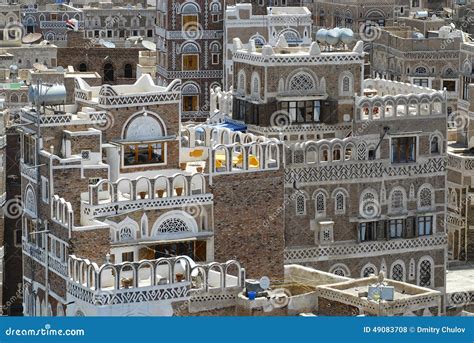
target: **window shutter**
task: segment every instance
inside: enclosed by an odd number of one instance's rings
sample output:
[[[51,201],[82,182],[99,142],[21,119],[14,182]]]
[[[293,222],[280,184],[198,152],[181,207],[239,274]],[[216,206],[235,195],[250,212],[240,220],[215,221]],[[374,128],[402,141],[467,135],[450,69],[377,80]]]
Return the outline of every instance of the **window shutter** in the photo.
[[[405,222],[405,238],[412,238],[416,237],[416,223],[415,218],[417,217],[408,217]]]
[[[383,221],[379,221],[375,223],[377,232],[377,240],[380,240],[385,238],[386,237],[386,233],[385,222]]]

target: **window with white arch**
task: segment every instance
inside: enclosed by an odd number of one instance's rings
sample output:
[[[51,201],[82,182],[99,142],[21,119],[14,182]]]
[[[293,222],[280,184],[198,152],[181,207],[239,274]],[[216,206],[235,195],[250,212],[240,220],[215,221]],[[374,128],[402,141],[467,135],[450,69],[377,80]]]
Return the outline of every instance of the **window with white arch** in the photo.
[[[172,218],[165,220],[158,228],[158,232],[159,234],[180,233],[187,232],[191,231],[185,221],[179,218]]]
[[[329,272],[338,276],[344,277],[348,277],[350,276],[350,272],[348,268],[345,264],[337,263],[330,268]]]
[[[134,116],[125,126],[123,134],[122,152],[123,158],[123,166],[128,167],[142,165],[165,164],[165,155],[166,143],[160,139],[166,135],[166,129],[161,119],[154,114],[145,111]],[[145,141],[147,143],[137,143]]]
[[[245,94],[245,89],[246,81],[245,72],[242,70],[240,70],[238,74],[238,90],[241,94]]]
[[[291,91],[311,91],[316,89],[316,85],[315,81],[311,75],[305,72],[299,72],[290,79],[288,89]]]
[[[393,264],[390,271],[390,278],[396,281],[405,281],[405,269],[404,265],[402,261],[400,261]]]
[[[254,73],[252,76],[252,96],[257,97],[259,98],[261,93],[260,86],[260,79],[258,75],[259,74]]]
[[[324,216],[326,212],[326,197],[324,193],[322,192],[318,192],[315,197],[315,201],[316,213],[317,216]]]
[[[425,185],[420,188],[418,196],[418,205],[419,209],[431,209],[433,205],[434,194],[432,189],[429,185]]]
[[[296,196],[296,214],[299,215],[305,215],[306,213],[306,199],[304,194],[302,193],[298,193]]]
[[[393,212],[403,212],[406,208],[406,200],[405,193],[400,189],[396,189],[392,191],[390,198],[390,211]]]
[[[434,276],[433,273],[433,262],[431,258],[427,258],[425,257],[421,259],[420,260],[418,267],[418,285],[422,287],[433,287]]]
[[[346,199],[345,194],[341,191],[340,191],[336,193],[335,198],[335,213],[338,214],[344,214],[346,210]]]
[[[368,277],[373,274],[376,275],[377,273],[377,268],[372,264],[368,264],[364,266],[361,271],[361,277],[364,278]]]
[[[343,96],[351,96],[353,93],[353,77],[352,73],[348,72],[345,72],[340,75],[339,83],[340,95]]]

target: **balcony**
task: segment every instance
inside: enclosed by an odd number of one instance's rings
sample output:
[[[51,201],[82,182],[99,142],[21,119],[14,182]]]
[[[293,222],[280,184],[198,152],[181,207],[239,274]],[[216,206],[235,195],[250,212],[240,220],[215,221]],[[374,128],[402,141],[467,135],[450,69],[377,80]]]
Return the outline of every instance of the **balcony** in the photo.
[[[244,284],[245,272],[237,261],[229,261],[224,263],[197,264],[187,256],[181,256],[115,264],[107,263],[101,266],[84,259],[71,255],[69,259],[69,277],[67,289],[68,297],[72,297],[78,304],[85,303],[100,307],[137,303],[161,302],[160,306],[166,303],[189,300],[193,296],[204,297],[208,292],[217,293],[226,293],[242,289]]]
[[[214,196],[210,193],[206,193],[206,181],[202,173],[196,173],[192,175],[186,175],[184,173],[177,173],[171,176],[159,175],[154,178],[141,177],[136,179],[121,178],[115,182],[108,180],[102,180],[95,185],[89,186],[89,193],[82,193],[82,209],[81,213],[90,219],[96,217],[101,217],[109,215],[114,215],[140,209],[152,209],[191,206],[194,204],[199,204],[199,206],[212,205]]]

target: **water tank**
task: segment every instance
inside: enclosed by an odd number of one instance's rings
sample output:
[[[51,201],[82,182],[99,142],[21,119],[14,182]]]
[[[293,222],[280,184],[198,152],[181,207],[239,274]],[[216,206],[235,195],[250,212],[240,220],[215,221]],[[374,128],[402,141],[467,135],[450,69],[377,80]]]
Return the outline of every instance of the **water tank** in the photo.
[[[327,36],[327,43],[330,45],[336,45],[339,43],[341,36],[341,29],[339,28],[334,28],[330,30],[329,29]]]
[[[345,44],[347,44],[351,43],[354,39],[354,34],[352,30],[347,28],[342,28],[340,37],[341,41]]]
[[[328,30],[324,29],[321,29],[317,31],[316,35],[316,39],[318,42],[326,44],[327,34],[328,34]]]
[[[54,85],[50,86],[40,85],[38,90],[37,85],[30,85],[28,93],[28,97],[29,101],[35,105],[37,105],[37,99],[39,102],[39,104],[52,105],[56,105],[65,104],[66,100],[66,89],[64,85]]]

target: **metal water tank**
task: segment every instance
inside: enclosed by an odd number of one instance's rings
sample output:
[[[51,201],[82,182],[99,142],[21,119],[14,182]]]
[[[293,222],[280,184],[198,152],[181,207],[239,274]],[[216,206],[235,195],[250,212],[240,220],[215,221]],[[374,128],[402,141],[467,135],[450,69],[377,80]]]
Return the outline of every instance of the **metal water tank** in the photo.
[[[39,100],[39,104],[52,105],[56,105],[65,104],[66,100],[66,89],[64,85],[58,85],[60,84],[49,86],[41,85],[38,87],[37,85],[32,85],[29,87],[28,96],[29,101],[35,105],[37,105]]]
[[[328,34],[328,30],[324,29],[319,29],[316,34],[316,39],[318,42],[326,44],[327,34]]]

